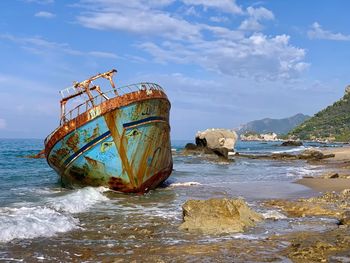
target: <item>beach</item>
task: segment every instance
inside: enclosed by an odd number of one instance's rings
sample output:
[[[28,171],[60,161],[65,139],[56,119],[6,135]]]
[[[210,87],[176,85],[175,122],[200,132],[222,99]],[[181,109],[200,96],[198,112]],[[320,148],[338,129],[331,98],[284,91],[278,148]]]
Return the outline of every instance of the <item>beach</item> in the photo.
[[[349,169],[350,163],[350,146],[344,146],[342,147],[337,147],[330,149],[322,150],[323,153],[328,155],[330,154],[334,154],[334,157],[328,158],[319,163],[319,165],[324,167],[324,170],[322,174],[320,174],[314,178],[303,178],[295,182],[297,183],[309,187],[316,191],[322,192],[331,191],[335,191],[339,192],[345,189],[350,189],[350,173]],[[333,178],[329,178],[333,176]]]
[[[104,188],[87,187],[79,189],[69,189],[61,188],[56,174],[46,165],[45,160],[22,158],[40,150],[41,140],[0,140],[0,175],[3,181],[0,193],[0,260],[8,262],[52,261],[101,262],[248,262],[293,262],[321,261],[346,262],[349,258],[349,228],[339,223],[345,211],[349,209],[348,193],[343,192],[345,178],[323,179],[319,178],[337,173],[341,177],[346,175],[349,149],[346,145],[338,148],[330,144],[325,147],[321,144],[282,148],[279,142],[239,142],[235,149],[241,153],[263,155],[274,154],[286,151],[290,153],[300,153],[311,147],[330,153],[335,153],[334,157],[319,161],[254,159],[232,156],[230,161],[218,160],[212,156],[183,155],[182,150],[187,141],[173,142],[174,171],[164,185],[144,195],[135,195],[116,193]],[[224,234],[210,234],[186,231],[179,228],[183,221],[182,205],[189,200],[206,200],[213,198],[243,199],[251,209],[260,214],[263,220],[241,232]],[[329,182],[342,186],[337,193],[330,193]],[[314,181],[311,188],[303,181],[294,183],[305,179]],[[326,187],[320,190],[313,185]]]

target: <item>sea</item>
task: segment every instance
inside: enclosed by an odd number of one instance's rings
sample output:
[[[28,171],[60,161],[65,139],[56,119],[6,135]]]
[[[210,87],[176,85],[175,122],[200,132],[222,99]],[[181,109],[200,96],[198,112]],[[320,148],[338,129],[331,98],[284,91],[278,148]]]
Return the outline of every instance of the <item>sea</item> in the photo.
[[[162,186],[144,195],[116,193],[103,187],[88,187],[77,189],[66,189],[61,187],[59,177],[48,165],[45,159],[34,159],[25,157],[38,153],[43,147],[43,141],[38,139],[0,139],[0,262],[162,262],[163,258],[167,262],[196,262],[196,256],[187,257],[178,248],[215,244],[231,239],[250,240],[258,240],[285,233],[323,227],[312,222],[319,219],[309,218],[310,224],[300,224],[299,219],[288,218],[279,210],[267,208],[261,204],[268,199],[308,197],[315,194],[312,190],[294,182],[304,176],[311,176],[322,172],[322,166],[313,165],[303,161],[283,161],[239,158],[230,155],[230,161],[218,161],[194,155],[185,156],[180,153],[186,143],[191,142],[186,140],[172,140],[174,167],[172,175]],[[198,233],[190,233],[179,229],[183,219],[182,206],[188,199],[242,198],[254,209],[263,214],[266,220],[243,233],[225,235],[209,236]],[[299,147],[281,147],[279,142],[237,142],[235,149],[238,153],[265,154],[283,152],[299,152],[311,147],[332,147],[337,145],[326,144],[307,143]],[[335,222],[325,217],[324,224],[325,229]],[[207,257],[209,263],[213,258]]]

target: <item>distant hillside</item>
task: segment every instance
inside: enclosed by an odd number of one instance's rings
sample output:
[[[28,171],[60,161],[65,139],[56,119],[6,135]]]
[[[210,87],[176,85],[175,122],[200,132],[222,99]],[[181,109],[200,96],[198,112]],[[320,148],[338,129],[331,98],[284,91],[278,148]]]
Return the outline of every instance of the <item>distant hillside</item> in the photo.
[[[348,142],[350,139],[350,86],[347,87],[344,97],[336,102],[332,105],[322,110],[314,115],[314,116],[292,130],[288,135],[305,140],[316,140],[318,139],[322,140],[339,141]]]
[[[273,132],[279,135],[283,134],[287,134],[287,133],[298,125],[305,121],[307,119],[311,117],[300,113],[291,117],[282,119],[278,119],[264,118],[266,119],[252,121],[245,124],[238,128],[237,133],[239,134],[243,134],[247,132],[255,132],[260,134],[263,133],[268,133]]]

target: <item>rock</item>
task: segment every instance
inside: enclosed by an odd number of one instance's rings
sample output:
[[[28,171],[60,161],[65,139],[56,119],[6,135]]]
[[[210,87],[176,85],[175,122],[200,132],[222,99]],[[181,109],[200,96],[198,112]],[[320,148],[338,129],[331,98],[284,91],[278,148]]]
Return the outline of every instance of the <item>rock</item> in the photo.
[[[288,247],[284,251],[285,254],[291,262],[348,262],[347,257],[349,254],[350,241],[349,234],[349,228],[345,229],[338,228],[324,232],[305,231],[289,234],[287,240]]]
[[[206,147],[211,148],[209,149],[222,148],[226,148],[231,151],[234,147],[237,140],[237,135],[234,131],[226,129],[208,129],[206,130],[197,132],[196,137],[196,142],[197,146]]]
[[[296,146],[301,146],[304,144],[300,141],[286,141],[282,143],[281,146],[293,146],[298,147]]]
[[[228,159],[228,149],[226,148],[215,148],[211,150],[213,151],[213,152],[220,157],[224,157],[222,158]]]
[[[339,173],[335,172],[329,172],[324,174],[323,174],[319,177],[325,179],[331,179],[342,178],[340,177],[344,178],[344,177],[339,175]]]
[[[285,212],[289,216],[295,217],[318,216],[333,216],[337,213],[332,210],[326,208],[323,204],[299,201],[279,200],[270,200],[266,202],[265,203],[266,206],[278,208]]]
[[[350,198],[350,189],[344,189],[341,193],[342,196],[349,196]]]
[[[323,159],[324,155],[321,151],[312,149],[307,149],[309,150],[306,150],[300,154],[300,158],[303,159]]]
[[[195,144],[191,143],[187,143],[185,146],[185,150],[198,150],[198,146]]]
[[[237,139],[237,135],[234,131],[223,129],[208,129],[202,132],[200,130],[196,135],[195,142],[196,140],[197,149],[201,149],[203,153],[208,154],[215,154],[228,160],[228,152],[233,150],[235,144]],[[190,147],[194,148],[192,145]]]
[[[208,200],[188,200],[183,206],[183,217],[184,221],[180,228],[181,229],[191,231],[198,231],[209,234],[214,234],[238,232],[242,232],[247,227],[254,226],[255,223],[262,220],[262,216],[249,208],[243,199],[217,199],[213,198]]]
[[[339,178],[339,174],[337,173],[333,173],[335,174],[331,174],[328,178],[332,179]]]
[[[345,212],[350,210],[350,189],[344,189],[341,193],[331,192],[327,192],[320,196],[308,198],[302,198],[298,200],[270,200],[265,202],[264,204],[270,207],[278,208],[284,211],[290,216],[298,217],[313,216],[331,216],[339,218],[339,215],[341,215]]]
[[[307,150],[306,150],[299,155],[299,159],[316,160],[320,160],[328,158],[331,158],[335,156],[334,154],[328,154],[326,155],[321,152],[323,151],[313,149],[309,149]]]
[[[263,159],[282,160],[298,160],[302,159],[303,160],[307,160],[316,161],[328,158],[331,158],[335,156],[334,154],[323,154],[321,151],[317,150],[310,149],[306,150],[300,154],[280,153],[275,153],[267,155],[247,154],[242,154],[236,155],[244,158],[257,159]]]
[[[339,225],[345,225],[349,226],[350,224],[350,211],[345,211],[342,215],[339,221]]]
[[[207,143],[206,138],[200,138],[196,136],[195,141],[196,145],[199,147],[206,147],[207,145]]]

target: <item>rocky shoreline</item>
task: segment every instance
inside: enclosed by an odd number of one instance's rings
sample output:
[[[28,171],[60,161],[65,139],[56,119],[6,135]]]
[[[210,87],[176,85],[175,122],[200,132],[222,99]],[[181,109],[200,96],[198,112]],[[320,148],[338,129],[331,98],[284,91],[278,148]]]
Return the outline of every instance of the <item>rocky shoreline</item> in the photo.
[[[324,172],[318,175],[308,176],[295,182],[311,188],[315,191],[314,197],[292,200],[288,199],[262,200],[260,206],[277,210],[289,218],[299,220],[300,226],[307,225],[307,219],[316,218],[315,229],[324,225],[324,217],[333,220],[325,231],[309,230],[269,236],[268,238],[254,241],[239,240],[239,242],[247,243],[245,247],[247,253],[239,253],[243,243],[237,244],[236,239],[216,244],[207,244],[205,253],[203,245],[194,245],[190,248],[176,247],[177,250],[194,251],[201,256],[197,257],[220,259],[220,254],[225,250],[225,260],[231,257],[240,262],[246,261],[261,262],[278,262],[288,259],[294,262],[350,262],[350,147],[341,147],[325,150],[307,150],[298,154],[288,154],[284,153],[267,155],[247,155],[237,153],[234,158],[244,158],[294,161],[299,160],[310,162],[323,168]],[[215,207],[214,220],[206,213],[201,218],[197,215],[196,219],[191,218],[192,225],[186,219],[181,229],[186,230],[194,226],[194,230],[199,226],[200,231],[206,233],[206,226],[210,229],[207,234],[217,233],[213,226],[213,221],[221,222],[219,218],[221,213]],[[190,205],[184,204],[184,214],[193,216]],[[261,218],[252,211],[256,222]],[[222,223],[215,224],[221,229]],[[275,250],[272,254],[266,251]],[[247,226],[255,226],[248,222]],[[266,252],[268,256],[261,257]],[[238,231],[244,231],[243,227]],[[215,200],[217,204],[221,201]],[[204,210],[208,211],[207,206]]]

